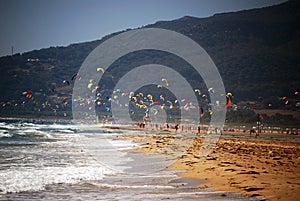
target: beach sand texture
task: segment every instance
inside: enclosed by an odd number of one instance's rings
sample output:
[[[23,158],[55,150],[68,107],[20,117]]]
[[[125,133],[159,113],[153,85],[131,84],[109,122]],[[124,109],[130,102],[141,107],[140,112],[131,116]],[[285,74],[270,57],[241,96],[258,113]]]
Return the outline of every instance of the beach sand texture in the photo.
[[[184,170],[185,172],[179,175],[183,177],[203,180],[206,182],[199,182],[198,187],[212,187],[217,191],[228,191],[246,194],[250,197],[258,197],[262,196],[267,200],[275,200],[296,201],[300,200],[300,140],[299,136],[291,137],[285,134],[280,134],[267,138],[261,134],[258,138],[250,137],[244,133],[236,133],[233,135],[222,135],[218,142],[207,157],[199,157],[199,152],[205,135],[197,136],[183,136],[178,133],[171,132],[166,134],[148,134],[131,134],[119,136],[119,138],[126,139],[141,143],[141,147],[132,149],[129,151],[138,152],[142,152],[148,154],[160,154],[174,158],[174,163],[165,169],[172,170]]]

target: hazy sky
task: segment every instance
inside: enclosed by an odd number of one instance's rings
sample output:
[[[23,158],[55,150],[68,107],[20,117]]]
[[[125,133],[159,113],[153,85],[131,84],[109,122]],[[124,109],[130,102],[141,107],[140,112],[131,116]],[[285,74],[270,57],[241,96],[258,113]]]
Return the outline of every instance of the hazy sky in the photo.
[[[90,41],[101,38],[106,35],[111,33],[129,28],[135,28],[154,23],[161,20],[173,20],[187,15],[198,17],[205,17],[210,16],[216,13],[234,11],[268,6],[281,3],[287,0],[50,0],[0,0],[0,25],[1,29],[0,36],[0,56],[11,54],[11,47],[14,46],[14,53],[20,53],[36,49],[46,48],[52,46],[66,46],[74,43]]]

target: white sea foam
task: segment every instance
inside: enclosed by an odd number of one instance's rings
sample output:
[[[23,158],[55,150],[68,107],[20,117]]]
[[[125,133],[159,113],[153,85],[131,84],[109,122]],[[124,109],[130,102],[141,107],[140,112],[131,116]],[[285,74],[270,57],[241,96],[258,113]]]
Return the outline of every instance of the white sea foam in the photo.
[[[99,165],[96,166],[86,166],[78,167],[74,166],[58,167],[47,167],[36,169],[28,168],[11,169],[4,171],[0,171],[0,190],[4,193],[18,192],[29,191],[37,191],[45,189],[46,186],[51,184],[66,183],[75,183],[84,180],[98,180],[102,178],[106,174],[113,173],[108,169]]]
[[[129,146],[134,146],[134,144],[124,141],[116,141],[109,138],[115,133],[106,133],[98,127],[93,125],[66,125],[54,124],[50,125],[40,124],[23,124],[2,124],[3,132],[0,132],[0,136],[9,136],[13,134],[24,135],[43,136],[55,138],[55,141],[43,142],[34,146],[27,146],[20,149],[8,148],[12,150],[5,162],[5,167],[9,167],[9,163],[12,163],[10,168],[0,169],[0,193],[31,191],[36,191],[43,190],[48,185],[62,183],[75,183],[88,180],[100,180],[107,174],[113,174],[120,173],[126,168],[121,165],[131,160],[125,153],[119,150]],[[20,160],[16,160],[20,155],[25,156]],[[79,133],[74,131],[80,131]]]
[[[2,130],[1,128],[0,133],[0,138],[5,137],[11,137],[12,135],[10,132],[9,134],[7,130]]]

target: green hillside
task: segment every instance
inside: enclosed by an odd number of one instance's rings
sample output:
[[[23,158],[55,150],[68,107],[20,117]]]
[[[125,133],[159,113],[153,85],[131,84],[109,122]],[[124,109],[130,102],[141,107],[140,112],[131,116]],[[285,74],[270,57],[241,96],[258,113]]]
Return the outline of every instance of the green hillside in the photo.
[[[237,110],[228,113],[228,119],[232,122],[245,121],[250,123],[255,115],[253,111],[264,109],[268,110],[289,111],[281,116],[275,115],[267,118],[270,123],[277,123],[281,121],[289,121],[296,125],[300,123],[299,117],[300,99],[300,75],[299,71],[300,59],[299,37],[300,33],[300,7],[298,2],[290,1],[279,5],[259,9],[219,14],[206,18],[197,18],[188,16],[172,21],[162,21],[146,26],[173,30],[190,37],[201,45],[213,59],[223,79],[226,91],[233,93],[232,102],[237,105],[229,110]],[[39,117],[50,116],[66,118],[71,118],[71,99],[73,82],[71,78],[79,69],[83,61],[92,50],[108,38],[120,33],[115,33],[96,41],[70,45],[66,47],[52,47],[0,58],[0,85],[1,89],[0,104],[0,116],[28,116]],[[133,65],[146,63],[154,58],[157,63],[163,63],[166,59],[169,63],[180,66],[177,70],[185,75],[195,87],[205,87],[202,81],[186,70],[186,66],[177,59],[163,53],[153,52],[148,51],[128,56],[115,64],[124,66],[121,71],[116,71],[116,77],[122,76],[122,70],[126,71]],[[114,85],[114,81],[108,79],[101,82],[102,85]],[[28,91],[32,91],[32,98],[25,97]]]

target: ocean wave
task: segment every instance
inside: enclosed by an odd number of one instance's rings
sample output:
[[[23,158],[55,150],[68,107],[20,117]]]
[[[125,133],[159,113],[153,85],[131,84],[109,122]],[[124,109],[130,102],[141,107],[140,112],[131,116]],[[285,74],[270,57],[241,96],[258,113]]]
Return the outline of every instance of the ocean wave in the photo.
[[[12,134],[8,133],[8,131],[6,130],[0,130],[0,138],[7,138],[12,137]]]
[[[105,168],[100,166],[85,166],[81,167],[71,166],[64,167],[47,167],[36,169],[27,169],[25,168],[16,170],[12,169],[5,171],[0,172],[0,191],[2,194],[13,193],[28,191],[37,191],[44,190],[47,185],[63,183],[73,184],[79,182],[83,180],[98,180],[103,178],[105,174],[112,174],[111,170]]]
[[[129,142],[118,142],[114,140],[107,139],[106,135],[112,135],[120,131],[107,130],[96,125],[72,124],[46,124],[18,122],[6,123],[1,122],[0,127],[0,142],[2,149],[0,154],[4,156],[1,160],[4,162],[0,168],[0,194],[13,193],[28,191],[37,191],[45,189],[47,185],[65,183],[72,183],[83,182],[89,180],[101,180],[105,174],[118,173],[127,168],[122,165],[130,161],[125,152],[121,152],[118,150],[131,145]],[[54,138],[49,141],[48,138]],[[21,147],[13,146],[17,145]]]
[[[76,126],[74,125],[70,125],[48,124],[39,124],[19,122],[9,123],[4,122],[0,122],[0,138],[50,138],[48,139],[53,138],[53,134],[64,134],[68,133],[72,134],[77,132]]]

